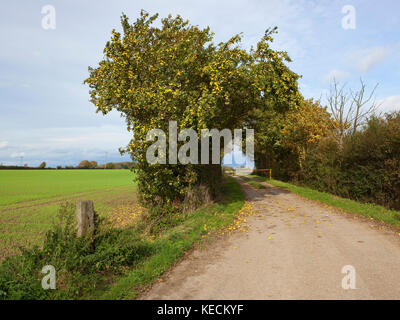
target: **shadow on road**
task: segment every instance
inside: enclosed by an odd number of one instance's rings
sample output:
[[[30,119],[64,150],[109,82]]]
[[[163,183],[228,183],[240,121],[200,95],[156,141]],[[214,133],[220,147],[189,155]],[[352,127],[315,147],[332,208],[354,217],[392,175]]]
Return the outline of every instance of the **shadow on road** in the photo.
[[[260,200],[266,200],[270,197],[279,196],[277,195],[285,194],[289,194],[290,192],[284,189],[274,187],[265,182],[261,182],[254,179],[249,178],[245,179],[239,176],[235,176],[234,178],[239,182],[245,194],[246,199],[249,200],[255,201]],[[251,186],[251,185],[247,182],[251,180],[256,181],[261,184],[266,188],[263,189],[257,189]]]

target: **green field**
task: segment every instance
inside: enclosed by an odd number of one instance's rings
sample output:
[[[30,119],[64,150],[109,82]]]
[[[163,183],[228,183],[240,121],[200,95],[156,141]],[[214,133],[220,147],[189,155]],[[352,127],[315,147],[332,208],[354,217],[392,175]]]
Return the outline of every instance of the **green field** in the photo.
[[[40,243],[45,233],[51,225],[55,214],[60,204],[67,201],[86,200],[94,200],[95,210],[103,216],[112,210],[121,206],[132,205],[136,198],[135,185],[133,181],[134,175],[131,171],[123,169],[119,170],[83,170],[0,170],[0,259],[18,252],[18,246],[27,246]]]

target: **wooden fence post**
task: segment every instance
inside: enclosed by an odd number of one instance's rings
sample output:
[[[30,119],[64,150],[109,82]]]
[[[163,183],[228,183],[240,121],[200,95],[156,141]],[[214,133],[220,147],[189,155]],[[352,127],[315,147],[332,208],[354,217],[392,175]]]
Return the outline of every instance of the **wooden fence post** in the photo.
[[[90,232],[94,230],[94,208],[93,201],[87,200],[83,201],[77,201],[76,209],[77,211],[77,235],[78,237],[87,235]]]

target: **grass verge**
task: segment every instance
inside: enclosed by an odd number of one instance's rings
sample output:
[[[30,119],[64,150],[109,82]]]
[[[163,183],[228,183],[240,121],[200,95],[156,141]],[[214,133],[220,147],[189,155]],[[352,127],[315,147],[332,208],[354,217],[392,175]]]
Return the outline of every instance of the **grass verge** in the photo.
[[[260,183],[256,181],[251,178],[245,176],[241,176],[242,180],[243,179],[253,187],[257,189],[265,189],[266,187]],[[255,178],[254,176],[253,178]]]
[[[305,198],[327,204],[334,207],[339,208],[347,212],[371,218],[398,227],[400,226],[400,212],[393,210],[389,210],[382,206],[369,203],[362,203],[349,199],[343,198],[327,193],[318,191],[308,188],[272,179],[272,180],[267,179],[267,178],[254,175],[249,175],[248,177],[255,179],[259,181],[264,181],[274,186],[288,190]]]
[[[227,226],[233,221],[237,213],[244,203],[244,198],[239,184],[229,176],[223,186],[223,199],[207,208],[201,209],[191,214],[179,225],[160,234],[159,238],[154,241],[154,245],[157,249],[155,254],[137,268],[128,272],[104,293],[96,296],[96,298],[103,299],[135,299],[142,290],[157,279],[174,264],[180,260],[186,251],[192,248],[194,244],[200,241],[206,234]]]

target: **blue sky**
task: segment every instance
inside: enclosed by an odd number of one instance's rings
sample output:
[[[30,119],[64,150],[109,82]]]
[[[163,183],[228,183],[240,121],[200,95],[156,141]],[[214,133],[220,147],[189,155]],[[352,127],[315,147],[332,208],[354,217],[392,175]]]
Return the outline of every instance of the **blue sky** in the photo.
[[[0,58],[0,164],[15,164],[26,163],[34,166],[45,160],[49,165],[76,165],[81,159],[96,160],[103,164],[107,152],[109,161],[120,161],[130,159],[119,155],[118,148],[127,144],[131,140],[123,119],[116,112],[104,117],[95,113],[95,107],[89,103],[88,88],[82,84],[87,75],[87,67],[96,65],[101,58],[104,45],[109,38],[112,28],[120,29],[119,18],[123,11],[134,21],[142,8],[151,13],[159,13],[161,17],[171,14],[179,14],[195,25],[203,27],[210,26],[215,33],[215,42],[226,40],[235,34],[243,32],[243,46],[247,48],[256,44],[268,27],[278,26],[279,32],[274,41],[274,48],[287,51],[292,59],[291,68],[302,76],[300,83],[301,92],[306,97],[323,98],[332,77],[347,83],[349,87],[357,88],[359,76],[363,77],[369,89],[379,82],[376,97],[383,111],[400,110],[400,1],[284,1],[280,0],[248,1],[163,1],[159,0],[135,1],[80,1],[68,0],[60,1],[4,0],[0,16],[1,43]],[[51,30],[42,29],[42,7],[50,4],[56,9],[56,28]],[[351,4],[355,9],[356,29],[342,29],[342,7]]]

